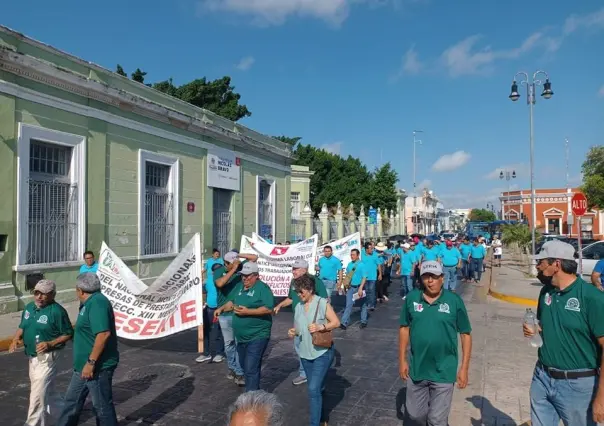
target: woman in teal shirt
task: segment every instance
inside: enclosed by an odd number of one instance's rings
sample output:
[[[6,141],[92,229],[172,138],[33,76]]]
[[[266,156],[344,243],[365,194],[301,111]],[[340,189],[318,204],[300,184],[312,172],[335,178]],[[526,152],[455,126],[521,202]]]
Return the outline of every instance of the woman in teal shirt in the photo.
[[[307,386],[310,405],[310,426],[318,426],[326,423],[322,402],[322,393],[327,373],[333,361],[334,355],[334,347],[327,348],[315,346],[312,341],[312,334],[327,332],[340,327],[340,321],[326,298],[321,298],[315,294],[315,283],[313,278],[306,273],[300,277],[294,279],[294,287],[302,302],[295,307],[294,327],[288,331],[289,338],[300,337],[300,344],[299,353],[307,378]]]

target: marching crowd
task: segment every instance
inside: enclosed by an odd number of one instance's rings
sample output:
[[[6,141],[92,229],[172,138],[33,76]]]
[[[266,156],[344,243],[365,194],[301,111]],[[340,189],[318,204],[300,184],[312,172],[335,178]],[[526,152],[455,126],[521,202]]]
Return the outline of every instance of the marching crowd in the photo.
[[[305,260],[296,260],[292,266],[292,278],[288,296],[277,304],[270,287],[260,279],[256,255],[244,254],[231,250],[223,255],[216,249],[205,265],[204,353],[195,360],[200,363],[228,364],[226,379],[246,389],[230,409],[228,424],[235,426],[283,426],[282,408],[276,399],[260,390],[263,356],[271,338],[273,318],[289,305],[293,308],[293,321],[288,333],[299,361],[298,375],[292,385],[307,385],[311,426],[326,425],[322,396],[328,371],[334,360],[333,329],[347,330],[355,303],[360,307],[360,329],[368,327],[369,312],[393,298],[388,289],[400,277],[399,297],[403,298],[399,324],[399,371],[407,386],[405,413],[413,425],[447,426],[455,382],[461,389],[467,385],[472,343],[470,322],[463,300],[455,293],[458,279],[480,282],[487,250],[482,239],[440,242],[413,238],[399,244],[365,241],[362,250],[352,249],[346,269],[327,244],[313,272]],[[112,396],[112,380],[119,358],[115,321],[110,301],[101,293],[93,253],[87,252],[75,288],[81,307],[74,329],[64,308],[54,301],[56,287],[54,281],[42,280],[34,287],[34,302],[27,305],[10,348],[11,353],[22,342],[28,359],[31,385],[29,410],[26,425],[76,425],[87,397],[91,397],[98,425],[113,426],[118,424]],[[578,277],[573,247],[558,240],[545,244],[537,259],[540,280],[544,285],[539,297],[536,323],[523,325],[525,337],[540,333],[543,338],[531,387],[531,417],[534,426],[554,426],[560,421],[569,426],[593,425],[604,420],[604,389],[599,378],[604,340],[604,294]],[[62,404],[54,386],[58,360],[66,343],[73,338],[73,374]],[[339,317],[330,303],[336,292],[345,296],[346,304]],[[502,243],[496,238],[491,242],[494,252],[494,265],[501,261]],[[458,354],[458,338],[461,342],[461,363]]]

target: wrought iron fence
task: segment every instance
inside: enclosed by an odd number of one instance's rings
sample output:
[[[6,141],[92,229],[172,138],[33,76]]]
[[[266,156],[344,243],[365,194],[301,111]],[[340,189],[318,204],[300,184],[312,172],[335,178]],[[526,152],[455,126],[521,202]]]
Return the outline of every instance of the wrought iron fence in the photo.
[[[167,192],[162,192],[156,189],[146,190],[145,197],[145,229],[143,251],[143,255],[174,253],[174,232],[173,197],[171,193]]]
[[[78,260],[80,255],[77,251],[78,232],[77,215],[78,211],[77,184],[56,181],[29,179],[29,208],[27,226],[28,224],[28,245],[26,263],[31,264],[52,263]]]
[[[329,220],[329,238],[330,242],[332,240],[338,239],[338,230],[337,221],[335,220]]]
[[[213,236],[214,245],[222,254],[226,253],[230,250],[231,218],[231,211],[214,211]]]
[[[343,222],[344,231],[344,235],[350,235],[351,233],[351,229],[350,231],[351,225],[350,227],[351,223],[349,220],[344,219]]]
[[[312,222],[313,224],[313,234],[317,234],[319,243],[320,245],[323,241],[322,230],[322,223],[320,219],[318,218],[314,218]]]
[[[295,218],[291,218],[291,229],[290,240],[292,243],[300,240],[304,240],[306,237],[306,224],[305,220]]]

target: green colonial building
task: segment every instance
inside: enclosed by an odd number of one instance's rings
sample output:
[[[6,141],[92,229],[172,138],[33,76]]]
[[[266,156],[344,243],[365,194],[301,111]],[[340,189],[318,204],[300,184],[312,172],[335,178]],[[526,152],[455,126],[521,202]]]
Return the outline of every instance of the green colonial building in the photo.
[[[6,28],[0,26],[0,313],[16,311],[31,299],[30,289],[43,277],[55,280],[59,288],[58,300],[74,300],[74,282],[85,250],[98,251],[103,240],[143,279],[150,280],[158,276],[193,235],[200,232],[205,250],[217,247],[223,251],[238,246],[242,233],[272,234],[275,241],[286,241],[290,236],[292,201],[291,164],[293,160],[291,146],[186,103]],[[308,170],[297,170],[298,182],[310,176]],[[301,201],[309,196],[303,188],[295,191]]]

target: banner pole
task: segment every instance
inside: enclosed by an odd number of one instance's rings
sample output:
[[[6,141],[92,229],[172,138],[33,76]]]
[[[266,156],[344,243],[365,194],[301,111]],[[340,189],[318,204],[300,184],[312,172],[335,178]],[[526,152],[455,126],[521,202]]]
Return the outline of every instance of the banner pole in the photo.
[[[202,269],[203,271],[203,260],[201,246],[201,238],[202,237],[198,236],[198,254],[200,261],[201,268],[200,273],[201,271],[200,281],[202,285],[201,292],[201,302],[202,310],[201,315],[204,320],[201,325],[197,326],[198,353],[204,353],[204,326],[205,322],[203,308],[204,304],[203,299],[203,287],[204,283]],[[208,271],[206,271],[206,277],[208,272]],[[197,313],[198,315],[201,313]],[[211,271],[209,273],[213,272]]]

